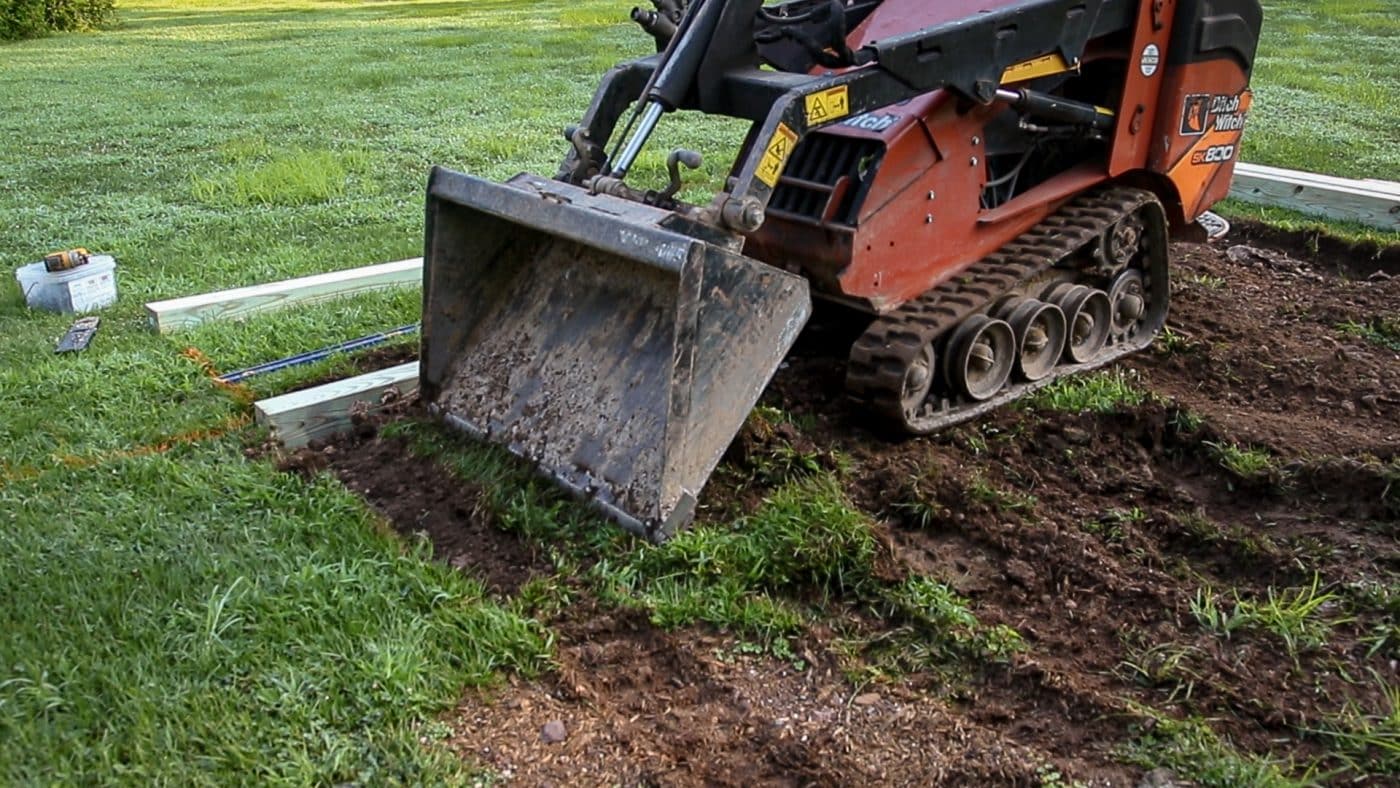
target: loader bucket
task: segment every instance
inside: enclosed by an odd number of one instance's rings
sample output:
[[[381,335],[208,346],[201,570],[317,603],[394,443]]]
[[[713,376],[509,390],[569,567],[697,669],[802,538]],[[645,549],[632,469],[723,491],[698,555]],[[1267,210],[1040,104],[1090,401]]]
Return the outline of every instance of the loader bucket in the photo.
[[[739,254],[737,240],[666,211],[524,173],[503,185],[434,167],[428,187],[420,390],[430,409],[454,427],[505,446],[630,529],[660,541],[690,520],[698,493],[810,315],[807,281]]]

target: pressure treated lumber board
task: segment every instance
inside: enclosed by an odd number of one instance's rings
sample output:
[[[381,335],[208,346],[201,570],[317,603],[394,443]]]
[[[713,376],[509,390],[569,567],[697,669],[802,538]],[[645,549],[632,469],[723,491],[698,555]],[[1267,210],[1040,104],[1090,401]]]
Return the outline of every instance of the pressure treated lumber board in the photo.
[[[346,429],[350,424],[350,411],[355,402],[367,403],[369,414],[379,410],[384,392],[395,387],[404,395],[417,387],[419,363],[415,361],[390,368],[255,402],[254,406],[257,423],[270,427],[273,437],[289,448],[300,448],[313,440],[327,438]]]
[[[1289,208],[1300,212],[1332,219],[1352,221],[1387,230],[1400,230],[1400,183],[1371,179],[1361,180],[1347,179],[1265,166],[1239,163],[1236,167],[1230,195],[1243,201]]]
[[[208,321],[235,318],[261,312],[381,289],[419,284],[422,280],[422,258],[415,258],[265,284],[148,303],[146,307],[152,327],[159,333],[168,333]]]

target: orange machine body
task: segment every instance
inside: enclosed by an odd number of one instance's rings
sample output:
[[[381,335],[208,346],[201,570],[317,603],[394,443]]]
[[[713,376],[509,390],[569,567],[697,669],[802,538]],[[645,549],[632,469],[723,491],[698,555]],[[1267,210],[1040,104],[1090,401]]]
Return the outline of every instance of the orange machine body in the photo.
[[[1256,0],[1141,0],[1132,32],[1093,40],[1077,62],[1008,69],[1002,88],[1031,87],[1091,103],[1114,115],[1113,129],[1095,139],[1064,140],[1051,152],[1061,162],[1013,193],[997,198],[998,162],[1016,154],[1015,112],[1002,99],[983,105],[961,100],[948,90],[937,90],[910,101],[846,119],[810,132],[792,155],[769,204],[765,225],[749,237],[745,253],[808,277],[818,293],[878,313],[887,312],[931,289],[1026,231],[1070,199],[1099,184],[1117,180],[1153,190],[1162,201],[1174,226],[1185,226],[1227,194],[1251,100],[1248,83],[1261,14]],[[847,38],[851,47],[901,30],[963,18],[990,4],[985,0],[958,0],[936,4],[912,0],[887,0]]]

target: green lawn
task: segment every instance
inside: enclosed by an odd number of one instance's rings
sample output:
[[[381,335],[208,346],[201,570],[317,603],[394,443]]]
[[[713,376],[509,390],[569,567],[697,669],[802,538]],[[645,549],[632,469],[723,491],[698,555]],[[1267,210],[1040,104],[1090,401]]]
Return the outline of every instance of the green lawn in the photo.
[[[1244,140],[1245,161],[1354,178],[1400,179],[1400,63],[1394,50],[1400,31],[1400,5],[1393,0],[1264,0],[1265,28],[1253,80],[1256,99]]]
[[[547,665],[550,635],[517,609],[486,598],[479,584],[386,536],[358,499],[330,481],[307,485],[242,452],[255,433],[237,422],[248,409],[213,387],[181,351],[195,346],[227,370],[416,320],[417,293],[381,294],[162,338],[146,331],[144,301],[413,256],[421,246],[422,190],[428,165],[439,162],[497,179],[524,170],[551,172],[563,150],[559,129],[578,118],[602,70],[649,47],[624,18],[632,3],[608,0],[384,2],[149,0],[123,3],[119,29],[0,46],[0,264],[7,271],[53,248],[81,245],[119,257],[121,293],[93,347],[80,357],[54,357],[51,348],[70,318],[27,311],[15,287],[0,284],[0,598],[0,780],[8,782],[229,782],[253,776],[299,782],[431,781],[448,777],[460,766],[420,743],[420,722],[499,670],[538,671]],[[1386,48],[1399,31],[1386,2],[1273,2],[1248,143],[1249,160],[1351,175],[1400,175],[1395,96],[1400,70]],[[738,131],[733,123],[666,124],[636,174],[658,180],[663,152],[684,142],[709,156],[700,183],[717,184]],[[264,395],[322,371],[318,368],[262,378],[252,388]],[[233,426],[232,434],[179,443],[167,453],[149,451],[170,437]]]

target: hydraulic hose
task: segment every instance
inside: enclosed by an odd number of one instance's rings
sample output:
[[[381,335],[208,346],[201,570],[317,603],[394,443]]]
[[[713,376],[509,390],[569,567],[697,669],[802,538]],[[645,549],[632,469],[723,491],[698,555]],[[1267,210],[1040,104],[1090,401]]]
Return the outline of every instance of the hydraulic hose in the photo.
[[[727,4],[724,0],[697,0],[688,7],[677,33],[672,39],[646,93],[646,105],[636,128],[612,164],[610,175],[616,178],[623,178],[632,165],[659,121],[662,114],[676,109],[693,87],[701,63],[709,48],[719,21]]]

